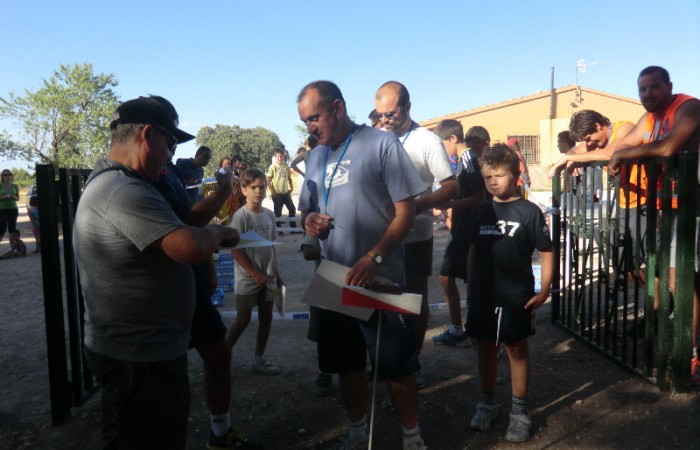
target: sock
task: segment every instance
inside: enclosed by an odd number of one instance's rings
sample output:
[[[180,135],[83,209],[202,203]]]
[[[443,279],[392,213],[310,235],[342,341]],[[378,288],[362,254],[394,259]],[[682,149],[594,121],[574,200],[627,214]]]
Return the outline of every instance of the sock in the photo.
[[[495,405],[495,396],[493,393],[489,394],[485,393],[480,394],[480,399],[479,403],[482,403],[491,406]]]
[[[368,432],[366,419],[366,415],[356,422],[349,421],[349,431],[351,436],[360,436],[364,437],[368,435]]]
[[[512,399],[512,411],[511,409],[512,414],[517,415],[527,415],[528,413],[526,402],[526,399],[521,399],[514,397]]]
[[[450,333],[457,336],[462,336],[464,332],[461,326],[450,325],[449,330]]]
[[[692,357],[694,358],[698,358],[698,347],[693,347],[692,350]]]
[[[403,434],[403,446],[405,447],[412,444],[416,443],[421,442],[420,428],[417,424],[415,428],[409,430],[402,426]]]
[[[230,421],[230,414],[231,413],[227,412],[224,414],[217,415],[213,414],[210,415],[211,421],[212,432],[217,436],[222,436],[231,428]]]

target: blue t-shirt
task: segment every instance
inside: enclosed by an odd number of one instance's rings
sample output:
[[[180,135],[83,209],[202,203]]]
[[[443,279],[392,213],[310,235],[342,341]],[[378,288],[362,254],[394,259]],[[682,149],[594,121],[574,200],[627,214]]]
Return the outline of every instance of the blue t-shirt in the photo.
[[[306,160],[306,175],[300,196],[299,209],[306,212],[319,212],[334,217],[334,226],[327,239],[321,240],[322,256],[334,262],[350,267],[370,250],[383,237],[390,222],[395,216],[394,203],[411,198],[423,192],[425,188],[416,169],[394,134],[361,125],[355,128],[345,154],[339,159],[343,151],[344,143],[335,149],[318,145]],[[385,260],[380,267],[378,275],[397,281],[403,280],[403,255],[400,250],[391,255],[382,255]]]

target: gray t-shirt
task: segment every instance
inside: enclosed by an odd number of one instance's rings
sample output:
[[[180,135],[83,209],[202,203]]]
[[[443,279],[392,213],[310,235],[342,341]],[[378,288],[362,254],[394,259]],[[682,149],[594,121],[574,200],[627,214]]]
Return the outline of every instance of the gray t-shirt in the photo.
[[[177,263],[151,244],[183,225],[168,204],[155,188],[132,172],[112,161],[104,160],[98,162],[79,202],[73,231],[74,249],[85,300],[85,345],[93,352],[119,360],[130,361],[163,361],[177,358],[187,352],[190,334],[190,325],[195,304],[194,281],[191,265]]]
[[[273,212],[265,208],[259,213],[253,212],[244,206],[236,211],[232,219],[230,226],[242,234],[249,231],[253,231],[262,237],[272,241],[276,240],[276,233],[275,216]],[[275,258],[274,247],[254,247],[243,250],[257,269],[268,277],[267,287],[273,289],[277,287],[277,264]],[[256,293],[262,289],[237,262],[235,268],[235,293],[239,295],[248,295]]]
[[[322,256],[334,262],[350,267],[382,238],[395,214],[394,203],[411,198],[425,190],[418,173],[395,135],[361,125],[356,128],[345,153],[339,162],[344,146],[334,149],[324,146],[319,146],[309,153],[306,163],[307,170],[300,196],[299,207],[300,211],[325,213],[333,217],[335,226],[326,239],[321,240]],[[378,275],[397,281],[403,280],[403,253],[398,251],[390,255],[382,255],[385,259],[380,268]]]

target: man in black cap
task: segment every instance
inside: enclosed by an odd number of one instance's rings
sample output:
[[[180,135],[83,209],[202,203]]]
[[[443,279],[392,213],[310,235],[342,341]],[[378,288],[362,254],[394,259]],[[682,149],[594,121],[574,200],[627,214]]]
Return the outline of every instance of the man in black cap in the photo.
[[[238,239],[238,233],[230,228],[219,226],[193,227],[185,225],[153,186],[174,147],[195,137],[177,128],[177,120],[153,97],[141,97],[124,103],[116,110],[111,123],[111,148],[106,159],[98,161],[87,183],[77,209],[73,234],[75,254],[85,301],[85,352],[88,363],[103,387],[103,435],[105,448],[185,448],[189,408],[189,386],[186,356],[190,337],[190,325],[195,303],[195,287],[191,264],[205,261],[220,246],[233,246]]]

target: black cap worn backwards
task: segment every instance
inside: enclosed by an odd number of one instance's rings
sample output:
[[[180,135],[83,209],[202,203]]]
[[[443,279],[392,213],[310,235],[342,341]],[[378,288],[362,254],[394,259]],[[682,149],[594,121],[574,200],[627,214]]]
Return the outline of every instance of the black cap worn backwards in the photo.
[[[178,128],[178,121],[155,99],[151,97],[140,97],[124,102],[118,107],[113,116],[110,125],[111,130],[122,124],[147,124],[160,126],[175,137],[178,143],[183,143],[191,140],[196,137]]]

